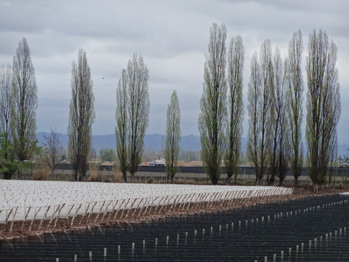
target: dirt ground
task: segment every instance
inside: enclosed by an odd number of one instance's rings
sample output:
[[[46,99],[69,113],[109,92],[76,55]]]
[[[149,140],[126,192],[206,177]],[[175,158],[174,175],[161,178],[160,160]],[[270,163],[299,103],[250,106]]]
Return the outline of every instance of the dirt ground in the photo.
[[[162,218],[171,216],[188,215],[203,212],[212,212],[220,210],[234,209],[274,202],[288,201],[305,197],[314,197],[329,194],[338,194],[344,192],[349,192],[349,189],[336,189],[332,188],[319,190],[318,194],[313,194],[313,187],[301,188],[294,189],[293,194],[284,196],[279,196],[245,199],[235,199],[227,201],[223,201],[210,203],[206,202],[202,203],[188,203],[165,206],[147,207],[140,209],[136,209],[117,211],[101,214],[87,214],[83,216],[80,215],[75,217],[61,218],[47,220],[21,221],[9,222],[6,224],[0,224],[0,240],[4,241],[8,241],[13,238],[22,238],[28,236],[37,236],[40,241],[43,239],[39,236],[46,232],[69,232],[75,230],[83,230],[96,228],[105,225],[127,225],[131,223],[150,222]]]
[[[316,194],[313,193],[313,187],[311,186],[307,188],[295,188],[293,191],[293,196],[298,196],[303,197],[320,195],[329,194],[337,194],[345,192],[349,192],[349,188],[345,189],[327,188],[323,189],[319,189],[319,192]]]

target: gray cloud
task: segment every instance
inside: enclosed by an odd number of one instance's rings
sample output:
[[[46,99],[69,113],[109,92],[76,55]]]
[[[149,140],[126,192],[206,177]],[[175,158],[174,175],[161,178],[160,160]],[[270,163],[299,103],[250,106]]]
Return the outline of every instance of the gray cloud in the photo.
[[[86,49],[94,83],[96,118],[93,128],[94,133],[99,134],[114,133],[115,121],[115,89],[122,69],[126,67],[129,58],[135,53],[142,54],[150,73],[149,88],[151,103],[149,133],[164,133],[167,107],[172,91],[176,89],[179,97],[182,116],[182,134],[198,134],[197,125],[200,98],[202,93],[203,69],[209,34],[209,28],[213,22],[226,24],[228,32],[228,44],[231,37],[240,34],[243,39],[246,51],[244,81],[246,102],[246,88],[249,81],[249,64],[253,52],[258,51],[263,40],[270,39],[274,48],[278,45],[284,57],[292,32],[302,29],[304,46],[304,60],[306,56],[308,35],[314,28],[323,28],[338,46],[338,67],[342,93],[342,115],[338,129],[340,143],[349,143],[345,135],[349,130],[349,117],[344,113],[349,111],[349,106],[345,102],[349,97],[348,87],[349,79],[346,73],[349,63],[349,22],[347,18],[348,1],[302,0],[287,1],[269,0],[261,1],[213,0],[205,1],[195,0],[163,1],[157,0],[77,1],[23,1],[0,1],[0,64],[11,62],[19,40],[25,36],[30,46],[38,84],[39,107],[37,114],[38,131],[48,131],[51,127],[61,132],[66,132],[69,111],[71,63],[76,59],[79,48]],[[304,80],[306,84],[306,76],[304,71]],[[245,135],[247,130],[245,123]]]

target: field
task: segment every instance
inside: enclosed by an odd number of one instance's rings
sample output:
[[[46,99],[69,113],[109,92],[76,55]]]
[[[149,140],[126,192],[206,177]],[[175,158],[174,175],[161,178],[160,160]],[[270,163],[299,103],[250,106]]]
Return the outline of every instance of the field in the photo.
[[[291,194],[292,189],[279,187],[255,187],[233,186],[200,186],[192,185],[154,184],[87,183],[65,182],[39,181],[1,180],[0,183],[2,190],[0,194],[0,224],[9,221],[16,221],[62,217],[81,215],[88,213],[101,213],[155,206],[205,202],[212,202],[279,195]]]
[[[349,241],[349,195],[336,195],[309,197],[283,202],[252,206],[238,209],[167,217],[149,222],[131,223],[92,228],[86,227],[83,231],[75,230],[68,234],[64,232],[58,233],[46,232],[42,235],[31,236],[27,238],[20,238],[5,242],[0,247],[0,261],[37,261],[100,261],[348,261],[349,253],[348,245]]]
[[[246,261],[310,261],[347,261],[349,236],[349,194],[337,194],[304,197],[307,191],[297,190],[291,195],[293,189],[278,187],[209,186],[157,184],[135,184],[20,181],[0,181],[1,192],[0,197],[0,261],[35,261],[39,259],[43,261],[89,261]]]

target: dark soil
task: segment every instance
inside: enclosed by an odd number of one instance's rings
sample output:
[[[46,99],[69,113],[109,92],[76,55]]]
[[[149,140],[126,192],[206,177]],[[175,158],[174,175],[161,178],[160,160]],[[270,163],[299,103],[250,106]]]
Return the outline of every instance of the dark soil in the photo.
[[[105,222],[96,217],[82,218],[81,228],[69,226],[68,221],[59,221],[61,227],[65,227],[66,231],[53,234],[47,230],[41,234],[37,234],[0,241],[0,261],[53,261],[57,258],[61,261],[72,261],[75,255],[78,261],[266,261],[291,261],[348,261],[349,253],[349,196],[337,194],[344,191],[324,190],[314,197],[307,189],[297,189],[295,194],[289,196],[218,202],[213,205],[207,203],[170,207],[157,207],[143,213],[138,210],[131,210],[122,214],[117,214],[118,220]],[[93,226],[86,226],[89,220],[98,223]]]

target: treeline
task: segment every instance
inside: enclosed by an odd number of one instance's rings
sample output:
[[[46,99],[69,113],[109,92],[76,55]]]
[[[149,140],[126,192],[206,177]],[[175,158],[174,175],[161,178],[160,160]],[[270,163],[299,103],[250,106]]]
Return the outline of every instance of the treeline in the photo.
[[[319,30],[315,30],[309,35],[308,52],[306,59],[306,81],[308,89],[306,97],[306,127],[305,140],[307,148],[307,155],[303,157],[302,121],[303,117],[304,83],[302,73],[302,59],[303,47],[302,34],[300,30],[292,35],[286,56],[283,60],[277,47],[273,50],[270,40],[265,40],[262,44],[259,52],[254,52],[250,65],[250,77],[247,87],[248,103],[247,108],[248,124],[248,134],[247,157],[253,164],[256,176],[256,184],[260,185],[265,177],[268,184],[274,184],[277,176],[281,185],[286,175],[287,168],[291,167],[296,186],[303,167],[303,158],[309,168],[308,172],[315,189],[325,184],[328,167],[333,165],[336,161],[337,153],[337,127],[341,110],[338,74],[336,66],[337,54],[337,48],[333,41],[328,39],[326,32]],[[228,51],[226,45],[226,29],[224,25],[219,27],[214,23],[210,30],[210,36],[204,71],[203,93],[200,106],[199,129],[201,135],[202,157],[207,173],[214,184],[218,182],[221,172],[221,161],[224,160],[229,180],[233,174],[237,174],[237,163],[241,153],[241,142],[243,111],[242,97],[243,77],[242,70],[244,63],[244,46],[240,36],[231,39]]]
[[[247,86],[247,112],[245,112],[243,102],[245,51],[242,36],[232,37],[227,47],[227,35],[225,26],[213,24],[210,30],[208,49],[204,66],[203,87],[198,124],[201,142],[201,156],[205,170],[214,185],[220,178],[222,161],[227,171],[228,182],[237,175],[238,165],[241,160],[241,148],[242,122],[244,117],[248,117],[248,136],[247,157],[253,164],[256,176],[256,184],[261,184],[265,178],[268,184],[274,184],[277,178],[281,186],[287,170],[291,166],[296,185],[305,161],[309,169],[308,173],[315,187],[324,185],[328,168],[336,162],[337,136],[337,127],[341,109],[337,66],[337,47],[323,30],[314,31],[309,35],[308,52],[306,59],[306,82],[302,74],[303,41],[301,31],[295,32],[290,39],[287,54],[282,55],[277,47],[273,49],[270,40],[264,40],[259,51],[254,53],[250,62],[250,76]],[[50,133],[43,148],[37,147],[36,126],[37,90],[34,71],[27,42],[24,37],[19,43],[12,65],[2,65],[0,73],[1,96],[0,105],[0,171],[4,178],[11,178],[15,172],[20,172],[34,156],[44,152],[52,173],[61,148],[55,131]],[[132,181],[141,162],[144,149],[144,136],[148,125],[150,104],[148,86],[149,72],[141,55],[134,54],[121,74],[116,90],[116,112],[115,116],[116,154],[117,164],[126,182],[126,172],[130,172]],[[70,111],[67,131],[69,136],[68,157],[73,166],[76,180],[84,180],[88,169],[88,160],[91,149],[91,127],[95,119],[93,85],[90,68],[85,51],[79,50],[77,62],[73,62],[72,69]],[[180,108],[176,90],[174,89],[167,111],[165,155],[168,180],[173,179],[178,169],[179,144],[181,135],[180,120]],[[305,136],[302,136],[302,121],[305,114],[306,119]],[[303,155],[303,143],[307,146],[307,155]],[[308,91],[304,95],[304,81]],[[303,112],[305,98],[307,111]]]

